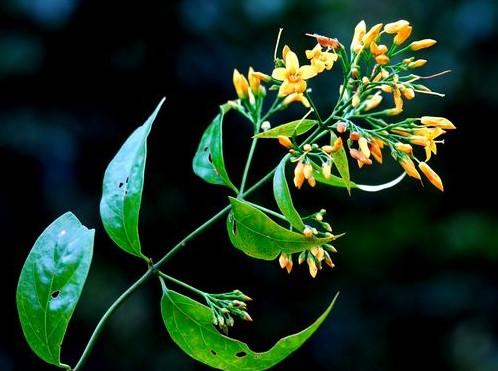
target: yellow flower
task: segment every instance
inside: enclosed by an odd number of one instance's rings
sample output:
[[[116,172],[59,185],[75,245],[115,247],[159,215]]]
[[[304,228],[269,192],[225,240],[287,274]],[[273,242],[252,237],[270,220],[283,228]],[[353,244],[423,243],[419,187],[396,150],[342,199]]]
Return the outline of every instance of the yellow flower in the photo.
[[[447,119],[443,117],[427,116],[422,116],[420,119],[421,123],[426,126],[434,127],[438,127],[442,129],[450,130],[452,129],[456,129],[456,128],[452,122]]]
[[[445,133],[445,131],[438,127],[432,128],[426,127],[415,129],[413,131],[415,135],[408,137],[408,139],[411,143],[423,146],[425,148],[426,156],[426,162],[430,159],[432,153],[436,154],[436,143],[437,143],[434,139],[441,135]]]
[[[293,146],[292,142],[289,137],[283,135],[279,135],[277,138],[280,144],[285,147],[287,148],[291,148]]]
[[[301,102],[306,108],[310,107],[310,104],[308,100],[304,95],[303,93],[291,93],[284,99],[282,103],[286,106],[293,102]]]
[[[415,178],[420,180],[421,179],[420,175],[417,170],[416,171],[415,165],[411,159],[408,155],[402,152],[399,157],[398,161],[408,175]]]
[[[278,96],[283,97],[293,93],[303,93],[306,89],[307,85],[306,80],[317,75],[317,73],[314,67],[306,65],[300,67],[298,59],[296,54],[290,50],[290,48],[286,45],[283,50],[283,57],[285,61],[285,67],[278,67],[273,70],[272,77],[282,82],[281,87],[280,85]]]
[[[382,95],[379,93],[381,92],[376,92],[374,95],[365,101],[365,105],[364,110],[367,111],[372,109],[376,107],[380,104],[382,100]]]
[[[399,30],[393,40],[393,42],[395,45],[399,45],[403,43],[410,35],[412,31],[412,27],[407,25],[407,26]]]
[[[392,34],[397,33],[409,26],[409,22],[405,20],[400,20],[391,23],[387,23],[384,27],[384,31],[387,33]]]
[[[363,49],[363,45],[362,41],[363,37],[366,33],[366,24],[364,20],[362,20],[356,25],[351,45],[351,50],[356,54],[357,54]]]
[[[432,39],[422,39],[424,40],[415,41],[410,44],[411,51],[412,50],[417,50],[430,47],[430,46],[434,45],[437,41]]]
[[[249,91],[249,84],[246,78],[236,69],[234,69],[233,76],[233,83],[236,90],[237,96],[241,99],[247,99],[249,96],[248,89]]]
[[[431,183],[437,188],[441,191],[444,191],[444,189],[441,178],[440,178],[436,172],[432,170],[426,162],[421,162],[418,164],[419,168]]]
[[[282,268],[286,268],[287,272],[290,273],[292,269],[293,266],[292,257],[290,253],[289,255],[283,252],[281,252],[279,259],[279,263],[281,267]]]
[[[372,27],[369,31],[364,34],[361,41],[362,41],[364,48],[368,48],[372,42],[376,39],[380,32],[382,28],[383,24],[379,23]]]
[[[328,51],[322,51],[322,48],[320,44],[318,44],[311,50],[306,50],[306,57],[311,60],[311,66],[315,69],[317,73],[322,73],[325,69],[329,71],[337,60],[338,56],[336,53],[326,52]]]

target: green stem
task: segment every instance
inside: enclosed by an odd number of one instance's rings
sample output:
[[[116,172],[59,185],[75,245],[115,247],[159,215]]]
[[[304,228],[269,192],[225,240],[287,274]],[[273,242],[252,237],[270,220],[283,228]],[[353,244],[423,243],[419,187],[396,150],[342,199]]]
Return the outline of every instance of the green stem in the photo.
[[[109,308],[102,317],[96,327],[83,353],[73,371],[77,371],[82,368],[95,344],[97,339],[101,332],[105,324],[117,309],[129,296],[154,275],[157,274],[157,268],[169,260],[189,241],[199,234],[220,218],[230,210],[231,205],[228,205],[192,232],[167,253],[159,262],[149,267],[148,271],[123,293]],[[239,194],[245,196],[256,190],[271,178],[276,169],[275,168],[262,178],[243,194]],[[172,279],[177,283],[189,288],[194,291],[200,293],[204,296],[202,292],[168,276],[167,278]]]
[[[95,329],[83,353],[73,371],[77,371],[82,368],[95,344],[98,337],[107,321],[111,316],[126,299],[154,274],[154,269],[150,269],[131,286],[113,303],[102,317]]]

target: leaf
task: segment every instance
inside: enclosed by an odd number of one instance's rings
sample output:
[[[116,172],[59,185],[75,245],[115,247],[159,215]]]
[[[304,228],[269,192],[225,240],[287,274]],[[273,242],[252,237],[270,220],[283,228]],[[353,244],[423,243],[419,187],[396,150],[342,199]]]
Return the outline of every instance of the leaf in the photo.
[[[349,168],[348,159],[344,146],[341,146],[339,149],[331,154],[334,163],[342,179],[344,180],[345,186],[349,194],[352,184],[350,180]],[[337,138],[336,134],[332,131],[330,131],[331,135],[331,141],[334,142]]]
[[[286,178],[285,167],[289,157],[289,155],[285,155],[277,167],[273,179],[273,187],[274,197],[280,210],[292,226],[301,232],[306,228],[299,214],[294,207],[287,182]]]
[[[261,211],[241,200],[231,197],[230,198],[232,209],[227,219],[227,228],[230,240],[235,247],[252,257],[267,260],[273,260],[282,252],[289,254],[306,250],[325,244],[337,238],[337,236],[331,235],[327,237],[313,237],[309,238],[300,233],[293,232],[277,224]]]
[[[24,335],[31,349],[43,360],[54,365],[63,366],[60,362],[60,350],[67,327],[81,294],[89,269],[92,257],[95,231],[87,229],[70,211],[61,216],[45,229],[36,241],[27,258],[22,269],[17,287],[16,298],[19,317]]]
[[[313,176],[317,182],[336,187],[348,188],[347,187],[346,183],[343,178],[340,177],[333,174],[332,173],[328,179],[324,177],[321,171],[313,171]],[[358,185],[351,181],[349,181],[349,188],[358,188]]]
[[[256,138],[276,138],[280,135],[291,137],[295,135],[297,136],[305,133],[309,130],[314,126],[318,124],[317,120],[304,119],[306,120],[299,119],[285,124],[283,124],[268,130],[260,133],[254,136]]]
[[[147,148],[146,140],[152,125],[165,99],[164,97],[145,123],[133,132],[124,143],[106,169],[103,182],[103,192],[100,204],[100,213],[105,230],[113,241],[124,251],[148,261],[141,251],[138,229],[139,214],[142,196]]]
[[[206,129],[202,137],[193,159],[193,172],[208,183],[227,186],[238,193],[238,189],[233,184],[230,180],[225,167],[223,152],[222,129],[224,115],[232,108],[229,104],[220,105],[220,112]]]
[[[216,369],[227,370],[248,370],[255,371],[268,369],[285,359],[302,345],[317,329],[330,313],[338,294],[334,298],[328,307],[310,326],[295,334],[287,336],[281,339],[269,350],[265,352],[255,352],[250,349],[247,344],[235,339],[230,338],[219,333],[212,323],[212,313],[209,308],[185,296],[171,290],[165,290],[161,302],[161,311],[164,323],[172,339],[183,351],[196,360]]]

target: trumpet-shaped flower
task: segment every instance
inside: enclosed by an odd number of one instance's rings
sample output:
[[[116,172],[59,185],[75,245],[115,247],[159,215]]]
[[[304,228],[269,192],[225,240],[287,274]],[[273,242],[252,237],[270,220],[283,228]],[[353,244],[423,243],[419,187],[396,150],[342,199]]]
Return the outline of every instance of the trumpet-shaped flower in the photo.
[[[286,45],[283,50],[283,57],[285,61],[285,67],[278,67],[273,70],[272,77],[277,80],[282,81],[278,95],[283,97],[293,93],[302,93],[306,90],[307,86],[306,80],[317,75],[315,68],[309,65],[300,66],[298,59],[296,54],[290,50],[290,48]]]
[[[322,50],[322,46],[318,43],[314,48],[310,50],[306,50],[306,57],[311,60],[311,65],[317,73],[322,73],[325,69],[330,70],[333,66],[334,62],[336,62],[339,56],[335,53],[324,51]]]

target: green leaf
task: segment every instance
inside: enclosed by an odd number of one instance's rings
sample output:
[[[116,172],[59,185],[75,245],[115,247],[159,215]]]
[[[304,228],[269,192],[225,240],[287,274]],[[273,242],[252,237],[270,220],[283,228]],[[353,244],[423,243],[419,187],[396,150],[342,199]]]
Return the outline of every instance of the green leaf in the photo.
[[[338,170],[341,177],[344,181],[345,186],[349,193],[352,185],[350,178],[349,169],[348,158],[344,146],[341,146],[339,149],[331,154],[334,164]],[[334,142],[337,138],[336,134],[332,131],[330,131],[331,135],[331,142]]]
[[[328,179],[324,177],[321,171],[313,171],[313,176],[317,182],[336,187],[347,188],[347,185],[343,178],[340,177],[333,174],[332,173]],[[358,188],[358,185],[351,181],[349,181],[349,188]]]
[[[183,351],[196,360],[216,369],[227,370],[248,370],[255,371],[268,369],[285,359],[302,345],[317,329],[326,318],[334,305],[337,295],[328,307],[310,326],[295,334],[287,336],[279,340],[272,348],[265,352],[255,352],[250,349],[247,344],[235,339],[230,338],[219,333],[212,323],[212,312],[208,307],[174,291],[166,290],[163,295],[161,302],[161,310],[164,323],[172,339]]]
[[[251,257],[267,260],[273,260],[282,252],[289,254],[306,250],[317,247],[336,239],[338,236],[331,235],[327,237],[314,237],[309,238],[300,233],[293,232],[281,226],[270,219],[267,215],[244,201],[230,197],[232,209],[227,218],[227,228],[229,237],[233,245]]]
[[[289,158],[289,155],[285,155],[277,167],[273,179],[273,187],[274,197],[280,210],[292,226],[301,232],[304,230],[305,226],[299,214],[294,207],[287,182],[285,170],[285,166]]]
[[[222,129],[224,114],[232,108],[228,103],[220,106],[220,112],[206,129],[202,137],[193,159],[193,172],[208,183],[227,186],[238,193],[238,189],[233,184],[230,180],[225,167],[223,152]]]
[[[305,133],[309,130],[314,126],[318,124],[317,120],[304,119],[306,120],[299,119],[285,124],[283,124],[268,130],[255,135],[256,138],[276,138],[280,135],[291,137],[295,135],[297,136]]]
[[[27,258],[22,269],[17,288],[16,298],[19,317],[24,335],[30,347],[40,358],[49,363],[60,367],[65,366],[60,363],[60,350],[68,324],[78,301],[88,273],[93,253],[94,231],[86,228],[70,211],[61,216],[45,229],[36,241]]]
[[[105,230],[113,241],[124,251],[148,261],[141,251],[138,229],[138,222],[142,196],[147,148],[146,140],[152,125],[165,99],[164,97],[145,123],[133,132],[124,143],[106,169],[103,182],[103,192],[100,204],[100,214]]]

